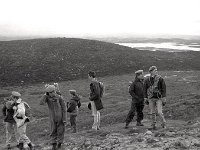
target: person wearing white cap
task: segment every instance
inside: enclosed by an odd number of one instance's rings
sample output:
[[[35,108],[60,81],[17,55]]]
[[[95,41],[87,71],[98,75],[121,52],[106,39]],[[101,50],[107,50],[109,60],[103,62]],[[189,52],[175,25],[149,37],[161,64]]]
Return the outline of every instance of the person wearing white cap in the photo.
[[[64,140],[64,136],[66,120],[66,105],[64,100],[62,96],[57,94],[56,91],[56,87],[53,85],[47,85],[45,91],[46,91],[45,95],[41,98],[40,105],[45,105],[43,104],[47,103],[49,110],[49,115],[51,127],[51,133],[50,137],[51,137],[52,150],[61,149],[61,146]]]
[[[16,122],[13,117],[14,116],[14,112],[13,108],[14,104],[14,99],[13,101],[12,94],[10,97],[5,99],[5,102],[3,106],[2,111],[4,117],[4,121],[6,124],[6,145],[9,150],[11,147],[11,141],[13,134],[13,130],[15,134],[15,138],[17,142],[18,145],[19,141],[19,136],[17,132],[17,127]]]
[[[162,111],[163,107],[166,103],[166,85],[164,80],[159,74],[158,76],[157,68],[156,66],[152,66],[149,68],[150,76],[150,77],[145,80],[144,85],[144,94],[145,100],[148,105],[149,102],[150,113],[152,116],[152,125],[153,129],[156,129],[156,107],[157,109],[158,114],[160,117],[162,122],[161,125],[164,128],[166,128],[166,121],[165,119]]]
[[[29,106],[26,102],[22,101],[21,96],[22,95],[18,92],[13,91],[12,94],[12,96],[15,102],[15,106],[14,104],[13,108],[15,111],[13,118],[15,119],[17,126],[17,131],[19,135],[19,142],[18,147],[20,150],[24,150],[24,145],[27,144],[31,150],[33,149],[33,146],[29,138],[27,137],[26,132],[27,122],[29,122],[29,118],[28,118],[25,113],[26,109],[25,106],[26,104],[29,108]]]
[[[127,130],[128,126],[132,120],[135,115],[135,112],[137,112],[137,121],[136,126],[142,126],[144,125],[140,122],[143,120],[143,115],[144,101],[143,88],[144,86],[143,81],[144,77],[143,74],[143,70],[139,70],[135,72],[135,79],[131,84],[129,88],[129,93],[132,97],[131,108],[129,112],[125,121],[126,123],[125,127]]]

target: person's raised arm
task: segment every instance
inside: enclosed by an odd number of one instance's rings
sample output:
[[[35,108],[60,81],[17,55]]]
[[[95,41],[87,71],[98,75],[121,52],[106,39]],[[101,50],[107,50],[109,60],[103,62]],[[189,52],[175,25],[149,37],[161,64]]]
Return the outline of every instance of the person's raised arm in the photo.
[[[39,104],[41,105],[45,105],[45,104],[47,101],[47,95],[45,95],[47,94],[43,95],[41,99]]]

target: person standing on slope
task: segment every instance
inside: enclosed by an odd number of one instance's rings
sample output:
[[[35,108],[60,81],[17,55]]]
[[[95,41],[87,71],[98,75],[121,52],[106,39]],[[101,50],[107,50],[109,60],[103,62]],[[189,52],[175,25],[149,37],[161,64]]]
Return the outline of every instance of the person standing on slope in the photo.
[[[56,87],[53,85],[48,85],[45,90],[46,92],[44,96],[42,98],[40,102],[40,105],[45,105],[43,104],[47,103],[49,109],[49,113],[51,128],[51,132],[50,136],[51,138],[52,150],[62,149],[61,148],[61,146],[64,140],[64,136],[66,120],[66,105],[64,100],[62,96],[58,95],[56,92]]]
[[[144,96],[143,85],[144,87],[143,81],[144,77],[143,74],[143,70],[139,70],[135,72],[136,77],[135,78],[135,79],[131,84],[129,88],[129,92],[132,97],[131,108],[128,114],[125,122],[126,122],[125,128],[128,128],[128,126],[132,120],[135,115],[135,112],[137,112],[137,121],[136,126],[142,126],[144,125],[140,122],[143,120],[143,116],[144,100]]]
[[[94,117],[94,122],[92,128],[92,129],[97,130],[101,129],[100,128],[100,112],[99,110],[103,109],[103,105],[101,99],[101,91],[100,86],[101,86],[99,81],[96,78],[96,73],[94,71],[90,71],[88,74],[88,77],[91,82],[90,85],[90,94],[89,98],[91,106],[92,114]]]
[[[26,102],[22,101],[21,96],[22,95],[18,92],[13,91],[12,93],[14,101],[14,107],[13,105],[14,113],[13,117],[16,122],[18,135],[19,135],[19,143],[17,147],[21,150],[24,150],[24,145],[27,144],[29,146],[30,150],[33,150],[34,148],[32,143],[28,137],[27,137],[26,133],[27,123],[31,121],[30,120],[26,113],[26,107],[30,108],[30,107]]]
[[[69,90],[69,91],[71,98],[68,105],[67,112],[69,112],[70,119],[70,123],[73,130],[72,132],[75,133],[77,132],[76,122],[76,118],[78,114],[79,108],[81,106],[80,97],[77,93],[76,90]]]
[[[16,94],[12,92],[12,94],[10,97],[4,100],[6,100],[6,101],[3,106],[2,111],[4,117],[4,121],[6,124],[6,143],[7,149],[10,149],[11,147],[11,141],[13,134],[13,130],[15,134],[15,138],[17,142],[18,145],[19,143],[19,136],[17,132],[17,126],[15,121],[13,117],[14,115],[14,109],[13,111],[14,102],[13,97],[16,95],[12,95],[14,94]]]
[[[144,93],[145,101],[148,105],[149,102],[150,112],[151,116],[152,114],[152,125],[153,129],[156,129],[156,107],[157,109],[158,114],[160,117],[162,122],[161,125],[164,128],[166,128],[166,121],[163,114],[162,109],[163,111],[163,107],[166,103],[166,85],[164,80],[159,74],[158,76],[157,67],[155,66],[151,66],[149,69],[150,75],[151,76],[146,79],[145,78],[144,87]]]

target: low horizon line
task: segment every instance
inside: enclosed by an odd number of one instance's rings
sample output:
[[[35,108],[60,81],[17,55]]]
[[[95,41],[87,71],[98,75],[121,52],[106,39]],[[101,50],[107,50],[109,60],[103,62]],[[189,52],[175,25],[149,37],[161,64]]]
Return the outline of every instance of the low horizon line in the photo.
[[[136,34],[123,34],[121,35],[78,35],[71,35],[67,36],[61,35],[10,35],[0,35],[0,41],[18,40],[34,39],[41,38],[83,38],[100,39],[109,39],[116,38],[120,39],[129,38],[185,38],[200,38],[200,35],[184,35],[176,34],[178,35],[170,34],[142,34],[144,35]]]

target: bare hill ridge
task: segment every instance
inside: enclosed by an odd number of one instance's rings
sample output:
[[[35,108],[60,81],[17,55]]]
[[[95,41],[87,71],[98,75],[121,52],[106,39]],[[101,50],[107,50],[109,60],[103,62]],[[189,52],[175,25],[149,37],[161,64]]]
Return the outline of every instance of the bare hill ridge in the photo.
[[[30,40],[8,41],[0,41],[0,73],[1,85],[12,85],[22,83],[28,84],[29,83],[33,83],[55,81],[60,81],[84,78],[86,78],[88,70],[96,70],[100,76],[111,75],[115,75],[133,72],[137,69],[147,69],[151,65],[157,65],[160,70],[200,70],[199,61],[200,52],[185,52],[179,53],[157,52],[143,51],[111,43],[92,40],[69,38],[52,38],[50,39],[38,39]]]

